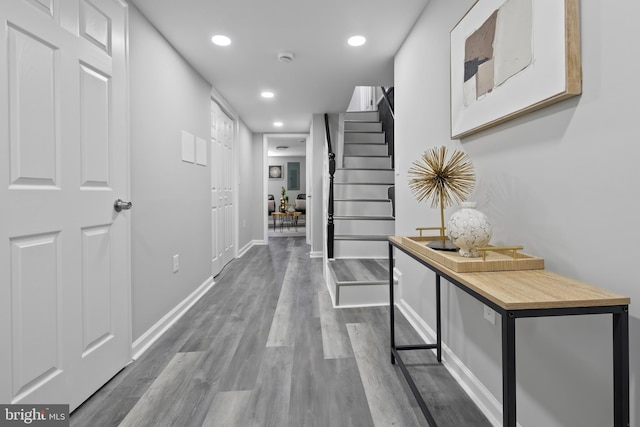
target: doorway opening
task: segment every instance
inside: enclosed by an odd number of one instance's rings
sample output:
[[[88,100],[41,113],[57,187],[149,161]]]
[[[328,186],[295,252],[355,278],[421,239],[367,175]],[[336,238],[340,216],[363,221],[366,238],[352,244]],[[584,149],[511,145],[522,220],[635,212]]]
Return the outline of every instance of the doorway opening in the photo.
[[[306,236],[310,217],[306,209],[307,201],[310,196],[307,190],[308,175],[306,149],[309,134],[265,134],[263,141],[263,153],[265,169],[267,172],[264,178],[264,188],[265,214],[264,219],[265,241],[272,237],[291,236]]]

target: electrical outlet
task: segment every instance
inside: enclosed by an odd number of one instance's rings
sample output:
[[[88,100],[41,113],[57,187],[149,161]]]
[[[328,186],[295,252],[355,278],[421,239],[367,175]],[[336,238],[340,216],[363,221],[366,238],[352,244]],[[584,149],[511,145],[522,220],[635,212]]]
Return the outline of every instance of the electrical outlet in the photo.
[[[485,305],[484,306],[484,318],[489,322],[494,325],[495,325],[495,311],[489,307]]]
[[[173,273],[175,273],[179,271],[179,255],[177,254],[173,256]]]

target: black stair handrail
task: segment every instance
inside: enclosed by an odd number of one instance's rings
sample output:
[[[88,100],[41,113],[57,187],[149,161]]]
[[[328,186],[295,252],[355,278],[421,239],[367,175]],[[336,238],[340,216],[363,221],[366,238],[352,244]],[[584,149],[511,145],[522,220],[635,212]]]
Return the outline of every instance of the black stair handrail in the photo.
[[[394,87],[390,87],[388,91],[385,87],[380,87],[385,102],[380,101],[378,104],[378,108],[380,119],[382,124],[382,128],[385,134],[385,142],[388,148],[388,154],[391,159],[391,167],[395,168],[394,149],[394,123],[395,119],[393,94],[394,92]]]
[[[334,258],[334,241],[335,237],[334,214],[334,178],[336,166],[335,165],[335,153],[333,152],[331,140],[329,121],[329,116],[326,112],[324,115],[326,138],[328,146],[329,172],[329,184],[328,207],[327,230],[327,255],[329,259]]]
[[[390,88],[390,91],[386,91],[385,87],[381,86],[380,88],[382,92],[384,98],[391,114],[392,118],[395,119],[394,107],[393,102],[390,98],[389,94],[392,89],[393,91],[393,87]]]

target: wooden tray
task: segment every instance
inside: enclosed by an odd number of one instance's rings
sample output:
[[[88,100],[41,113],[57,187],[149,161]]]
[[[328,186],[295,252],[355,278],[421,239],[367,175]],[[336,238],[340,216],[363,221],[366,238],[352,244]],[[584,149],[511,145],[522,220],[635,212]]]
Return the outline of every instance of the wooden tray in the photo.
[[[523,253],[517,253],[515,260],[510,251],[507,253],[503,253],[491,251],[487,252],[486,261],[482,257],[476,258],[469,258],[460,256],[457,252],[439,251],[430,248],[425,245],[429,242],[441,239],[437,236],[429,236],[411,237],[401,236],[403,244],[424,256],[435,261],[456,272],[462,273],[475,272],[505,271],[522,270],[537,270],[544,269],[544,259]]]

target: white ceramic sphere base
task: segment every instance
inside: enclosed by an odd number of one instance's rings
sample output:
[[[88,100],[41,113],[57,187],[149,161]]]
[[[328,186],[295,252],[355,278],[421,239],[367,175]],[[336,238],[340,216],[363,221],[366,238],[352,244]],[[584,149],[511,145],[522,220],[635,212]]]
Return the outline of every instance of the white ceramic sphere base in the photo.
[[[463,202],[460,209],[452,215],[447,224],[447,233],[449,238],[453,244],[460,248],[459,254],[464,257],[478,257],[481,255],[476,248],[486,246],[489,242],[492,235],[492,227],[485,214],[475,209],[476,202]]]

